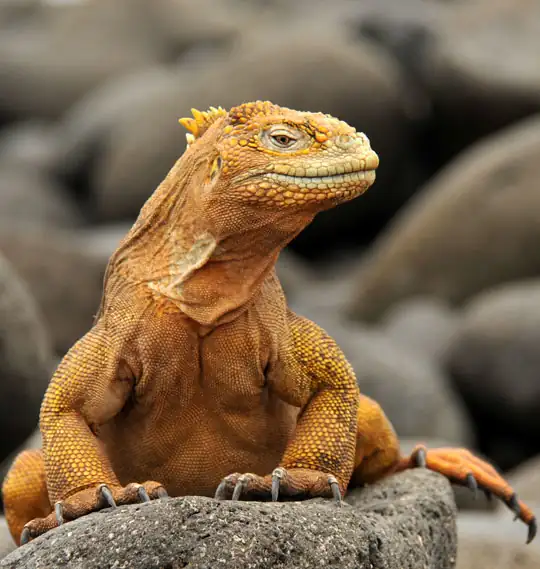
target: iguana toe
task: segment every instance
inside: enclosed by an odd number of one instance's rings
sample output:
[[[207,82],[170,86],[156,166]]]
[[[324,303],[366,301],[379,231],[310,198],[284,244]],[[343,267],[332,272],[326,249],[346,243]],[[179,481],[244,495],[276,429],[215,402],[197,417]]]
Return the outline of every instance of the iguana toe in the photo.
[[[56,502],[51,514],[43,518],[36,518],[27,523],[21,533],[20,542],[22,546],[32,539],[54,528],[92,512],[106,508],[115,508],[119,505],[123,505],[150,501],[152,499],[160,499],[168,496],[164,487],[158,482],[148,481],[143,484],[133,483],[124,486],[101,484],[96,487],[87,488],[61,501]]]
[[[226,476],[219,485],[214,496],[219,500],[231,499],[236,501],[240,499],[251,500],[270,500],[275,502],[279,499],[304,499],[318,497],[333,497],[336,502],[341,504],[342,498],[342,493],[338,479],[334,476],[324,472],[302,468],[296,468],[286,469],[278,466],[269,476],[260,476],[250,473],[243,474],[237,473]]]
[[[458,448],[440,448],[427,450],[424,445],[418,445],[408,458],[403,458],[397,468],[398,471],[413,467],[424,467],[444,475],[453,482],[469,487],[475,493],[480,488],[489,496],[494,495],[506,504],[508,508],[514,512],[516,519],[521,519],[528,527],[527,543],[533,540],[537,532],[537,521],[531,509],[518,498],[516,493],[508,483],[495,469],[492,465],[474,455],[466,449]]]

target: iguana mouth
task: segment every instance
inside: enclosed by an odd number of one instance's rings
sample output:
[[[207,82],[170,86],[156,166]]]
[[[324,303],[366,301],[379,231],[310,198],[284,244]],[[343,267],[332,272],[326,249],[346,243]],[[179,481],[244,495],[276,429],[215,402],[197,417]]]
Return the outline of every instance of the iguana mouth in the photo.
[[[286,185],[290,185],[294,184],[311,189],[318,189],[318,185],[323,185],[325,190],[330,186],[338,186],[343,184],[347,185],[355,182],[366,181],[371,184],[375,179],[375,169],[369,170],[362,170],[341,174],[321,176],[304,176],[270,173],[263,176],[277,182]]]

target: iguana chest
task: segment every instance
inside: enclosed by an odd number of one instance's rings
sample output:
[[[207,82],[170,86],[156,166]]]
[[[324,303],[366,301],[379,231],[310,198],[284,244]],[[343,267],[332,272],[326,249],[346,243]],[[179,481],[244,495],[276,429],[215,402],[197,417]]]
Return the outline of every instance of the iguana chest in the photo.
[[[206,334],[201,334],[182,319],[166,316],[161,317],[161,325],[147,331],[147,335],[137,341],[142,363],[142,372],[134,391],[133,399],[113,421],[102,429],[101,434],[119,478],[167,480],[170,493],[211,494],[221,477],[238,470],[265,473],[277,464],[294,429],[298,410],[281,400],[274,392],[268,381],[269,372],[279,373],[283,349],[283,331],[274,325],[276,321],[283,321],[278,314],[269,315],[270,321],[258,310],[248,310],[241,317]]]

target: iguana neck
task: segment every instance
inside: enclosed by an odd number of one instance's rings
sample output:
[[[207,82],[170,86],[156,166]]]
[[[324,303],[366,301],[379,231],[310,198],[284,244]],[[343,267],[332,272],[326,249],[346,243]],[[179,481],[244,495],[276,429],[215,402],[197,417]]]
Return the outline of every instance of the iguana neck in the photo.
[[[268,222],[268,228],[263,221],[260,227],[233,235],[220,235],[219,224],[212,221],[198,197],[183,189],[177,172],[176,176],[169,175],[144,206],[137,221],[111,260],[109,272],[112,276],[122,272],[131,280],[146,288],[157,302],[172,306],[203,326],[215,326],[231,320],[246,309],[260,291],[265,280],[272,275],[280,252],[299,231],[278,230]],[[219,218],[219,212],[212,213]]]

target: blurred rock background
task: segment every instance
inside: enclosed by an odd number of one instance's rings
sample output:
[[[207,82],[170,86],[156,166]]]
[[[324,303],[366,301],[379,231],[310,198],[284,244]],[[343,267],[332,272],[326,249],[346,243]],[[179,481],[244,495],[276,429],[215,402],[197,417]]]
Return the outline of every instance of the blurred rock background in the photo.
[[[339,342],[356,369],[361,390],[380,400],[408,449],[414,440],[468,446],[495,463],[540,513],[540,83],[540,4],[535,0],[297,0],[114,0],[0,0],[0,407],[2,475],[19,447],[40,444],[35,431],[41,398],[57,359],[90,327],[99,302],[106,261],[142,205],[185,148],[184,132],[176,121],[193,107],[230,106],[254,99],[268,99],[285,106],[334,114],[366,133],[382,160],[376,184],[364,197],[319,216],[280,258],[279,270],[292,308],[324,326]],[[512,525],[508,511],[455,489],[461,512],[458,567],[529,568],[540,566],[540,544],[524,548],[525,528]],[[0,555],[12,547],[0,523]]]

